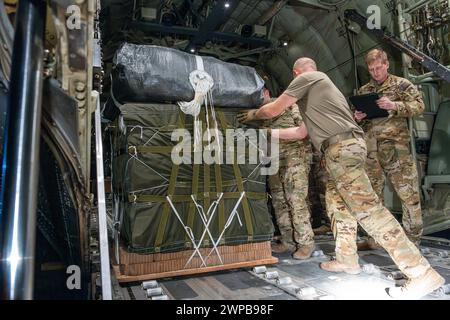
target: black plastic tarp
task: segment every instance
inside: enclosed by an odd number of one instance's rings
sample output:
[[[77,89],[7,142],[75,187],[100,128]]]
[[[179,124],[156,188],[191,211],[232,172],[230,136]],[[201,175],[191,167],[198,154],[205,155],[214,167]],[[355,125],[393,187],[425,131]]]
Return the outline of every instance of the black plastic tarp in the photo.
[[[115,63],[112,73],[112,91],[115,99],[120,103],[135,103],[192,101],[194,97],[194,90],[189,80],[189,76],[191,72],[198,69],[198,63],[195,55],[190,54],[174,49],[150,45],[139,45],[124,43],[116,53]],[[261,106],[263,102],[262,90],[264,86],[264,81],[257,73],[254,68],[224,62],[212,57],[202,56],[204,70],[213,78],[214,84],[212,92],[214,106],[225,107],[252,108]]]

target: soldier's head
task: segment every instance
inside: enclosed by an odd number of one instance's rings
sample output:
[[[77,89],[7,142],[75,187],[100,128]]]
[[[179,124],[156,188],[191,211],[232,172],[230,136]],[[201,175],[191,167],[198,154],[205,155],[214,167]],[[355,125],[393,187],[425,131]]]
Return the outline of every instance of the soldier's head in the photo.
[[[305,72],[317,71],[317,66],[314,60],[311,59],[306,57],[302,57],[297,60],[294,64],[293,69],[293,77],[295,78]]]
[[[265,86],[263,89],[264,104],[265,104],[269,103],[271,98],[270,92]]]
[[[373,79],[377,82],[381,84],[386,80],[388,76],[389,62],[386,52],[380,49],[374,49],[369,51],[366,57],[365,61],[367,65],[369,73]]]

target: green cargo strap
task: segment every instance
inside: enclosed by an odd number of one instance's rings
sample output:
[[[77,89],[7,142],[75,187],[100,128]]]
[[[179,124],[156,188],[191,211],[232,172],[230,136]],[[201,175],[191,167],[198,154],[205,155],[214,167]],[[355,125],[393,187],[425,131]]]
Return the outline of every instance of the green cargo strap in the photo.
[[[172,152],[173,146],[130,146],[129,149],[130,154],[134,151],[141,154],[146,153],[165,154],[171,154]]]
[[[191,195],[197,195],[198,191],[199,181],[199,164],[195,164],[196,155],[194,151],[194,145],[192,140],[192,153],[193,173]],[[190,203],[188,211],[187,226],[190,227],[193,232],[195,232],[194,225],[196,214],[197,209],[190,195],[189,199],[185,201],[191,202]],[[187,234],[185,234],[185,248],[192,248],[193,245],[189,238]],[[192,124],[192,131],[194,131],[194,121]]]
[[[128,201],[131,203],[150,203],[154,202],[161,203],[166,203],[166,196],[150,195],[140,195],[128,194]],[[247,192],[246,194],[246,198],[254,200],[267,200],[267,193]],[[175,203],[192,202],[191,195],[173,195],[171,198],[172,202]],[[222,198],[223,200],[230,199],[239,199],[241,195],[241,192],[224,192]],[[209,195],[210,199],[218,199],[219,195],[219,192],[210,192]],[[200,193],[196,198],[196,200],[204,200],[204,196]]]
[[[243,208],[247,231],[249,238],[247,238],[251,241],[254,233],[249,204],[247,199],[247,195],[243,197],[241,204]],[[239,166],[237,162],[237,154],[235,151],[234,154],[233,169],[237,183],[238,191],[242,193],[245,191],[242,178],[241,172]],[[217,114],[222,127],[222,130],[226,130],[228,128],[228,124],[224,114],[221,110],[215,114]]]
[[[203,192],[204,201],[203,202],[203,207],[205,211],[205,214],[209,209],[211,205],[209,191],[210,193],[210,180],[211,178],[209,165],[205,164],[203,160],[203,174],[204,172],[203,181],[204,185]],[[200,118],[202,122],[202,150],[204,150],[206,143],[203,139],[203,133],[208,129],[206,126],[207,122],[206,119],[207,115],[206,113],[206,109],[201,112],[200,117]],[[207,234],[204,239],[204,245],[208,246],[209,244],[209,235]]]
[[[191,189],[192,187],[193,181],[177,181],[177,187],[183,188],[187,189],[187,188]],[[226,187],[232,187],[236,185],[236,180],[234,179],[232,180],[222,180],[222,189]],[[215,184],[211,183],[210,186],[211,188],[216,186]]]
[[[221,166],[218,162],[214,164],[215,174],[215,189],[217,193],[221,193],[223,190],[223,184],[221,170]],[[224,201],[220,201],[218,208],[218,218],[219,216],[218,222],[219,230],[223,230],[225,225],[225,206]],[[215,121],[211,121],[217,119],[210,119],[210,123],[218,123]],[[221,242],[221,243],[224,242],[224,238]],[[234,181],[233,184],[231,185],[234,185]]]
[[[215,188],[217,193],[221,193],[223,190],[221,168],[220,164],[215,163]],[[224,201],[220,201],[218,209],[219,221],[219,230],[223,230],[223,229],[225,225],[225,210]]]
[[[167,224],[171,208],[168,202],[165,201],[161,218],[156,237],[155,242],[155,252],[160,252],[160,247],[162,244],[164,239],[165,231]],[[168,196],[172,197],[175,191],[177,178],[179,169],[179,165],[173,165],[172,167],[168,190]],[[183,129],[185,125],[185,115],[180,109],[179,114],[179,125],[180,129]]]
[[[192,190],[191,188],[192,195],[196,195],[198,193],[199,173],[199,165],[197,164],[193,164],[193,171],[192,186]],[[190,198],[186,201],[190,202],[187,225],[188,226],[192,229],[193,229],[194,222],[195,218],[195,211],[197,210],[193,201],[192,200],[191,196],[187,196]],[[185,239],[186,247],[190,248],[192,245],[189,238],[186,233]]]

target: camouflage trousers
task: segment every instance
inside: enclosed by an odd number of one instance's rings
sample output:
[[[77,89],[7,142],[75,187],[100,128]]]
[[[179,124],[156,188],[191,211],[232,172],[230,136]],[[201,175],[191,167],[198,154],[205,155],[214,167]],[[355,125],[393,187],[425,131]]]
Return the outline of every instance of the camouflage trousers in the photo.
[[[383,200],[383,193],[385,182],[385,174],[386,174],[400,199],[402,204],[402,222],[406,233],[411,241],[418,243],[423,231],[423,224],[420,200],[418,174],[416,164],[412,157],[409,146],[409,142],[400,142],[385,140],[377,142],[374,138],[370,138],[370,133],[366,140],[368,148],[368,157],[366,163],[366,171],[374,189],[378,196]]]
[[[336,241],[336,258],[339,262],[353,266],[358,263],[356,240],[357,223],[385,249],[399,268],[406,276],[413,278],[421,275],[431,267],[414,244],[409,240],[400,224],[390,212],[382,204],[375,192],[365,171],[365,163],[367,155],[366,145],[364,139],[349,139],[330,146],[325,151],[327,169],[330,175],[330,179],[327,184],[327,191],[326,196],[328,213],[330,214],[330,220],[334,221],[334,226]]]
[[[328,174],[325,167],[325,162],[322,155],[318,153],[314,153],[309,177],[309,185],[308,196],[310,204],[310,208],[312,216],[312,224],[313,228],[319,228],[322,224],[322,220],[328,220],[326,212],[326,200],[325,202],[326,185],[328,178]]]
[[[278,173],[269,177],[269,184],[276,220],[282,237],[282,241],[288,245],[299,246],[311,245],[315,242],[311,224],[311,216],[307,200],[308,194],[308,176],[310,171],[311,159],[311,153],[301,153],[297,147],[294,151],[285,151],[280,149],[280,164]]]

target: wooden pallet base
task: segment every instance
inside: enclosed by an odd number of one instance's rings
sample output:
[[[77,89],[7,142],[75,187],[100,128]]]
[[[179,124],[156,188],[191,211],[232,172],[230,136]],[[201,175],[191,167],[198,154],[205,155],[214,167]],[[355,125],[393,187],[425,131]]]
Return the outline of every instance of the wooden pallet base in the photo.
[[[199,274],[220,271],[233,269],[237,269],[247,267],[251,267],[261,265],[268,265],[278,263],[278,258],[273,257],[266,259],[234,263],[223,265],[191,269],[187,269],[175,271],[166,272],[132,276],[123,275],[120,271],[119,265],[113,266],[114,271],[117,279],[119,283],[136,282],[172,277]]]
[[[202,261],[196,253],[188,265],[186,263],[194,252],[193,250],[187,250],[170,253],[163,253],[149,254],[145,255],[127,252],[124,247],[119,247],[120,264],[115,266],[114,268],[118,282],[131,282],[186,275],[205,273],[223,270],[240,268],[268,264],[273,264],[278,262],[277,258],[272,257],[270,241],[256,243],[250,243],[233,246],[219,246],[218,250],[222,259],[221,262],[215,252],[206,258],[211,251],[211,248],[201,248],[200,251],[207,264],[205,267]]]

